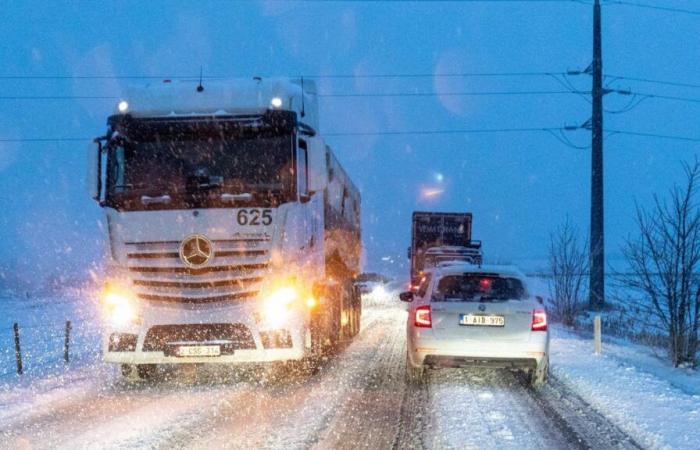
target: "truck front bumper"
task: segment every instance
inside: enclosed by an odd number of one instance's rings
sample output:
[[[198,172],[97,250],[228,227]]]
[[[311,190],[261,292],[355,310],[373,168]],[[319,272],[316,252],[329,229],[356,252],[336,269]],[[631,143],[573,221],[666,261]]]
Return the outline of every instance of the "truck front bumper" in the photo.
[[[264,323],[251,309],[244,306],[214,306],[206,308],[191,309],[152,307],[143,309],[141,323],[118,328],[106,328],[103,338],[103,353],[105,362],[127,364],[157,364],[212,363],[216,364],[259,363],[301,359],[311,350],[307,316],[301,311],[290,311],[285,320],[273,325]],[[202,347],[217,348],[217,356],[179,356],[181,347]]]

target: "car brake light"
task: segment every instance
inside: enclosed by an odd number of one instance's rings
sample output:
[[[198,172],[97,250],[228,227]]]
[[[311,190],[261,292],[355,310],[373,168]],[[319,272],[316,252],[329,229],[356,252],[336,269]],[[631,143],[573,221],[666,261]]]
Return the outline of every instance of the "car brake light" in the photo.
[[[415,319],[414,323],[415,327],[424,328],[431,328],[432,326],[431,309],[429,305],[424,305],[418,307],[415,312]]]
[[[547,317],[545,309],[533,309],[531,331],[547,331]]]

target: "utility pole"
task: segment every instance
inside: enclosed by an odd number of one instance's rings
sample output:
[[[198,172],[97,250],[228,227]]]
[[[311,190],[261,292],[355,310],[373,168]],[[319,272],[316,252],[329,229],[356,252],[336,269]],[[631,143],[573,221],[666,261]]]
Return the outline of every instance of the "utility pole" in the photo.
[[[591,310],[600,310],[604,305],[605,281],[604,266],[605,262],[604,247],[604,233],[603,146],[603,97],[606,93],[602,84],[602,54],[601,11],[600,0],[595,0],[594,5],[593,40],[593,60],[590,68],[592,77],[592,115],[591,120],[592,142],[591,178],[590,255],[589,306]]]

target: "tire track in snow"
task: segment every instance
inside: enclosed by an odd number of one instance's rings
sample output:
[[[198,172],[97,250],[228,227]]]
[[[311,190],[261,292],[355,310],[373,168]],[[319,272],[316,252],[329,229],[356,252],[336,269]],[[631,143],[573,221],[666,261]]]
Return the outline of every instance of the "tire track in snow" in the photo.
[[[400,427],[402,404],[405,390],[404,373],[404,363],[406,349],[404,335],[406,312],[394,310],[391,314],[391,320],[383,322],[385,334],[382,338],[383,347],[371,364],[364,368],[364,376],[355,379],[356,384],[352,386],[340,408],[329,423],[315,448],[324,449],[391,448]]]
[[[367,370],[388,351],[386,347],[396,340],[384,337],[386,325],[392,323],[396,310],[370,309],[363,316],[363,326],[361,332],[347,348],[321,368],[318,373],[307,378],[285,380],[257,385],[248,390],[226,397],[220,401],[220,407],[210,414],[201,416],[187,427],[163,442],[160,448],[273,448],[308,448],[314,445],[347,398],[352,387],[360,382]]]
[[[636,450],[645,448],[624,432],[610,420],[606,418],[588,403],[555,377],[550,376],[548,384],[539,391],[532,391],[531,395],[541,409],[555,422],[560,424],[560,428],[570,435],[570,442],[579,448],[588,449],[608,448],[613,449],[632,449]]]

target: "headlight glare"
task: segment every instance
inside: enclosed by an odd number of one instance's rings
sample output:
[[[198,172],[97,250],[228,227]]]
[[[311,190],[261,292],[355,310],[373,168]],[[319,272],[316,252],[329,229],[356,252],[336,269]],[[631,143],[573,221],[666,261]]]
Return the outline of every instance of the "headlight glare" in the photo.
[[[103,307],[106,319],[112,324],[117,327],[122,327],[137,322],[139,317],[138,310],[130,294],[124,290],[119,290],[109,286],[105,290],[102,296]]]

